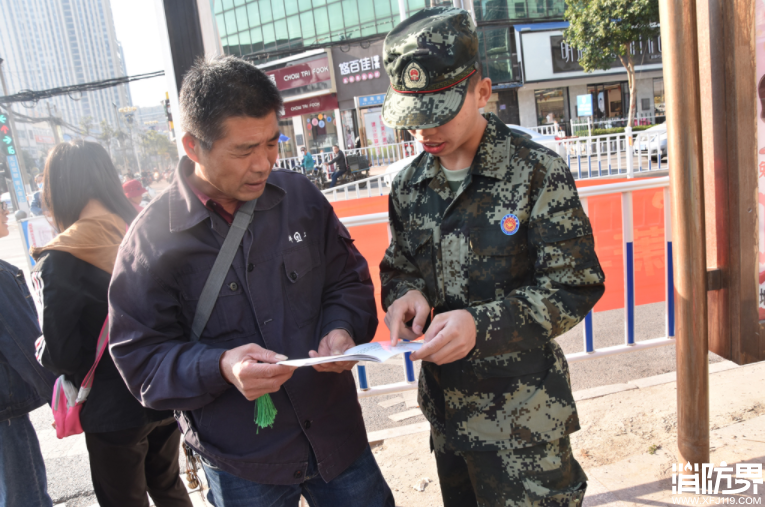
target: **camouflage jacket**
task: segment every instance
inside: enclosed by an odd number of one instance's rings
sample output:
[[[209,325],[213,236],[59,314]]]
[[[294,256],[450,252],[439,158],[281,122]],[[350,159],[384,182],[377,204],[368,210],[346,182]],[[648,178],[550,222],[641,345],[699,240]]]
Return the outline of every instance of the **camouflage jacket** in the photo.
[[[518,448],[556,439],[580,429],[571,389],[567,362],[554,338],[578,324],[603,294],[605,277],[595,253],[591,225],[582,208],[571,173],[561,158],[552,151],[512,133],[494,114],[488,114],[488,124],[470,170],[456,194],[451,191],[436,157],[423,153],[396,177],[388,200],[392,239],[381,265],[383,309],[410,290],[419,290],[437,313],[466,308],[474,317],[477,330],[476,347],[465,359],[441,366],[424,362],[420,378],[420,405],[435,431],[443,433],[449,445],[459,450],[490,450]]]

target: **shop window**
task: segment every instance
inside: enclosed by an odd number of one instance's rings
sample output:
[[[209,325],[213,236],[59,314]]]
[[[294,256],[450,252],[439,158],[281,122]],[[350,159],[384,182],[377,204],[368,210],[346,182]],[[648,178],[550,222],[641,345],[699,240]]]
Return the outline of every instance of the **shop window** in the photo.
[[[663,78],[654,78],[653,82],[654,106],[654,114],[658,117],[663,117],[657,119],[656,123],[660,123],[664,121],[665,116],[666,112],[665,107],[665,99]]]
[[[592,95],[593,109],[593,119],[624,118],[629,104],[629,96],[627,83],[611,83],[592,85],[588,85],[588,92]]]
[[[300,116],[304,128],[306,145],[312,153],[325,152],[331,152],[333,145],[338,144],[337,127],[337,118],[334,117],[334,111],[325,111],[320,113]]]
[[[298,156],[298,152],[296,142],[294,125],[292,117],[278,121],[281,134],[289,138],[289,141],[279,142],[279,154],[280,158],[289,158]]]
[[[568,110],[567,90],[564,88],[554,88],[552,89],[541,89],[535,91],[535,99],[537,115],[537,125],[545,125],[557,123],[562,124],[568,121]]]
[[[517,64],[515,60],[515,40],[509,28],[505,27],[484,27],[479,30],[479,54],[481,58],[483,76],[491,78],[493,84],[500,83],[511,82],[517,80],[516,73],[514,70]]]

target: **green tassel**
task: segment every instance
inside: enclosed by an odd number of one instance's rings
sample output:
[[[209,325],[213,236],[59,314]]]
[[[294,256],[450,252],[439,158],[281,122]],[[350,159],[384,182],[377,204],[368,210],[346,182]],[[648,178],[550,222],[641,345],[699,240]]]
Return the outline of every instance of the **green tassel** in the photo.
[[[277,414],[277,410],[269,394],[267,393],[256,399],[255,414],[254,421],[258,428],[255,434],[259,434],[259,429],[273,426]]]

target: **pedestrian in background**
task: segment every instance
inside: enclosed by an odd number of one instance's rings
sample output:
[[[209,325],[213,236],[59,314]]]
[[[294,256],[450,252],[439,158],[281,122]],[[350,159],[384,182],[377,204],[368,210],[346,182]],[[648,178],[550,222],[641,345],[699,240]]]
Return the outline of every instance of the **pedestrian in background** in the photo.
[[[134,179],[126,182],[122,185],[124,194],[138,212],[142,211],[143,207],[140,205],[144,196],[148,191],[141,183],[139,180]]]
[[[44,342],[38,354],[43,365],[57,375],[64,374],[75,386],[79,386],[96,358],[96,344],[107,315],[107,293],[118,249],[127,227],[138,213],[123,193],[116,170],[105,149],[96,143],[77,140],[58,145],[52,150],[46,163],[44,201],[60,234],[45,247],[32,249],[32,253],[37,263],[31,275],[42,306],[42,327]],[[149,507],[147,491],[158,507],[191,507],[191,502],[179,475],[179,454],[180,434],[170,411],[156,411],[142,407],[127,389],[109,354],[104,354],[96,369],[92,389],[80,415],[90,460],[91,475],[96,496],[101,507]]]
[[[313,157],[310,152],[308,152],[306,148],[302,146],[301,151],[303,155],[302,164],[301,164],[304,170],[304,173],[307,174],[313,171],[315,163]]]
[[[40,335],[37,312],[21,270],[5,261],[0,261],[0,507],[49,507],[53,504],[47,492],[47,477],[44,463],[36,433],[29,417],[29,412],[51,401],[55,376],[38,364],[34,357],[35,341]],[[3,201],[0,205],[0,238],[10,234],[7,226],[8,214],[7,205]]]
[[[343,151],[339,147],[338,145],[333,145],[333,151],[336,156],[327,163],[330,164],[336,164],[336,171],[332,173],[332,176],[330,188],[336,186],[338,178],[347,173],[347,164],[346,157]]]
[[[39,216],[43,215],[43,211],[42,207],[41,198],[43,186],[43,175],[42,173],[35,176],[35,182],[37,190],[33,193],[33,197],[32,201],[30,205],[30,210],[33,216]]]

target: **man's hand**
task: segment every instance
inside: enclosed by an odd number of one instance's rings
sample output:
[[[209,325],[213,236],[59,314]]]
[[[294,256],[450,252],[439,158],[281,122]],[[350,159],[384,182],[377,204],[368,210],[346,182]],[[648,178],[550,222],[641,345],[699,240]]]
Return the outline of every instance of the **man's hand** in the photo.
[[[225,380],[232,384],[244,395],[246,399],[252,401],[267,393],[273,393],[278,391],[283,383],[291,378],[295,368],[287,366],[272,364],[287,359],[287,357],[261,347],[255,344],[247,344],[224,352],[220,359],[220,371]]]
[[[440,365],[450,363],[466,357],[475,346],[476,342],[476,326],[472,315],[467,310],[456,310],[437,315],[433,320],[424,338],[425,344],[410,356],[411,360],[422,360],[432,362]]]
[[[412,341],[422,336],[424,327],[431,310],[427,301],[421,292],[412,289],[403,296],[392,303],[389,307],[384,320],[385,324],[389,328],[391,344],[395,346],[399,339]],[[412,327],[408,328],[405,323],[414,319]]]
[[[323,338],[320,343],[317,351],[309,350],[309,358],[322,357],[339,355],[343,354],[347,350],[355,346],[356,344],[346,330],[342,329],[335,329]],[[312,366],[319,372],[331,372],[340,373],[344,371],[350,370],[358,363],[354,361],[345,361],[343,362],[337,362],[321,364]]]

